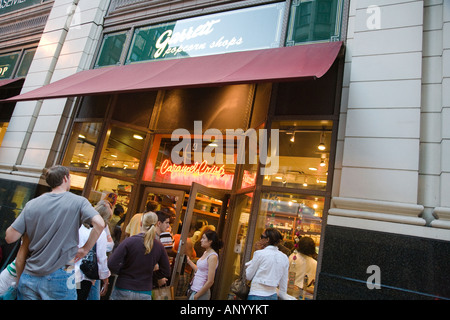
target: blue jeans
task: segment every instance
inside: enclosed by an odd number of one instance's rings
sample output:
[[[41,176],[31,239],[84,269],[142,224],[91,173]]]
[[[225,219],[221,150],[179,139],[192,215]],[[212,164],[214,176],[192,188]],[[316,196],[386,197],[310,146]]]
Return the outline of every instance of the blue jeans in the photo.
[[[268,296],[262,296],[252,295],[248,295],[247,301],[248,300],[278,300],[278,297],[276,293],[275,294]]]
[[[100,293],[102,282],[101,280],[96,280],[94,284],[91,287],[87,300],[100,300]]]
[[[211,294],[210,290],[208,288],[208,291],[197,299],[198,300],[210,300]],[[188,300],[194,300],[194,296],[197,292],[196,291],[192,291],[189,297],[188,296]]]
[[[151,291],[137,291],[122,289],[115,287],[114,287],[110,297],[110,300],[152,300],[152,298]]]
[[[75,282],[75,276],[74,269],[66,270],[65,268],[61,268],[48,275],[44,276],[34,276],[29,274],[23,273],[20,278],[18,288],[18,294],[17,296],[18,300],[77,300],[77,294]]]

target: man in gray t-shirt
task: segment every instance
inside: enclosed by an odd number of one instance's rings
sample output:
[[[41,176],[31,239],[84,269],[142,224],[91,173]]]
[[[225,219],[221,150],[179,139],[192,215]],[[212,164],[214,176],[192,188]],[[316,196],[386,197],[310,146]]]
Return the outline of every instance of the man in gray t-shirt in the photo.
[[[53,190],[29,201],[19,216],[7,230],[5,239],[9,243],[17,241],[25,233],[29,236],[29,252],[24,271],[19,281],[18,292],[18,299],[77,299],[73,275],[73,262],[79,260],[86,255],[96,242],[105,225],[103,220],[86,198],[68,192],[70,188],[70,175],[67,168],[60,166],[56,166],[49,169],[46,174],[46,181]],[[83,222],[90,223],[93,227],[89,239],[82,248],[78,248],[78,230]]]

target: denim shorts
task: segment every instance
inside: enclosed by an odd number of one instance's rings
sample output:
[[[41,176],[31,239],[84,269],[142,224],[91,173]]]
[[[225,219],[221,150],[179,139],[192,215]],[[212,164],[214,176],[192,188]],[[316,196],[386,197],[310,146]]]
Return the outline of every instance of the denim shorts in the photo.
[[[48,275],[44,276],[35,276],[25,273],[22,274],[19,281],[17,298],[20,300],[77,300],[77,296],[74,269],[61,268]]]

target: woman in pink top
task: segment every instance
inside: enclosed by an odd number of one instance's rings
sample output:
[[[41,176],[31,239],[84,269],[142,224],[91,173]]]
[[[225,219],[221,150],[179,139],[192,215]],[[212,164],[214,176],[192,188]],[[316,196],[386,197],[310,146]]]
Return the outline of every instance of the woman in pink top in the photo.
[[[188,257],[187,260],[189,265],[191,266],[195,273],[191,287],[192,292],[189,297],[189,300],[209,300],[211,296],[210,288],[211,288],[214,282],[215,272],[218,265],[218,252],[222,246],[222,242],[215,231],[209,230],[204,233],[201,239],[201,246],[206,250],[198,261],[196,266]]]

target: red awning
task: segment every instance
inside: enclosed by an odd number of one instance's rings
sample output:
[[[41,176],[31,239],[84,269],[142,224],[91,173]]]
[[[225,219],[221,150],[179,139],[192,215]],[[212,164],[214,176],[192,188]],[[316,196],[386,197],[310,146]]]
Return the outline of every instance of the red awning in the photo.
[[[83,71],[45,86],[8,99],[3,101],[21,101],[102,94],[132,92],[176,88],[198,87],[261,82],[293,81],[305,78],[320,78],[327,72],[335,60],[342,46],[342,42],[325,43],[240,52],[207,56],[157,61],[121,66],[108,67]]]

